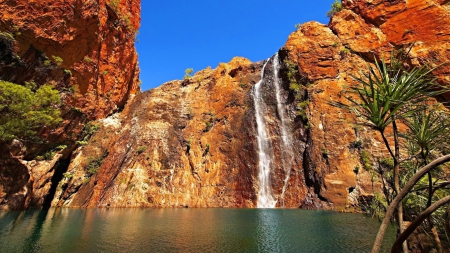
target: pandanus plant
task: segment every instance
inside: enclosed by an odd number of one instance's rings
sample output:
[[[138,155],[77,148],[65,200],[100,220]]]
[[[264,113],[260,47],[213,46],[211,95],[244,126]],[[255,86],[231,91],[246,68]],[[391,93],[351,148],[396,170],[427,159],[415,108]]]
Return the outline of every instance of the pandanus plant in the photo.
[[[434,79],[430,73],[435,69],[424,66],[420,67],[409,67],[406,63],[406,59],[409,51],[401,50],[397,52],[392,52],[389,61],[383,59],[379,61],[376,59],[373,65],[368,65],[368,71],[359,76],[354,78],[359,85],[353,86],[346,91],[347,95],[348,104],[339,103],[335,105],[351,110],[362,120],[362,124],[370,127],[379,132],[388,151],[394,162],[393,170],[394,174],[394,179],[393,186],[396,197],[391,203],[387,211],[373,247],[372,252],[379,252],[384,234],[388,224],[395,210],[397,211],[397,222],[401,234],[405,231],[403,220],[403,209],[402,202],[398,199],[401,195],[400,182],[399,178],[401,158],[400,152],[399,131],[397,125],[397,121],[403,121],[407,118],[414,118],[414,115],[425,107],[416,105],[424,103],[434,97],[448,91],[436,84]],[[388,126],[392,126],[393,136],[393,142],[391,145],[386,136],[385,131]],[[445,156],[437,163],[441,164],[450,161],[450,156]],[[407,253],[408,249],[406,243],[403,243],[403,251]],[[432,137],[433,133],[429,133],[427,138]],[[430,119],[429,123],[437,123]]]

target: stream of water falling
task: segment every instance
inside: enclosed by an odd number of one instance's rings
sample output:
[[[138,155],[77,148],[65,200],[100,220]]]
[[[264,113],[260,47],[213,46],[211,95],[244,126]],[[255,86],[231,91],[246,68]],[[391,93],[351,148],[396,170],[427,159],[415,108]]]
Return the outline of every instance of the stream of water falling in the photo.
[[[259,160],[258,167],[259,172],[258,175],[259,181],[259,185],[257,205],[258,208],[274,208],[277,202],[272,190],[270,180],[270,174],[272,158],[271,151],[271,141],[268,134],[264,117],[266,109],[266,105],[262,96],[261,87],[264,80],[264,71],[268,61],[266,61],[261,71],[261,76],[260,80],[254,87],[254,98],[255,114],[257,126],[257,133],[258,155]]]
[[[284,183],[281,195],[282,205],[284,207],[284,195],[286,191],[288,184],[289,179],[292,165],[292,162],[294,157],[292,136],[286,125],[286,119],[282,101],[281,99],[280,86],[278,75],[279,69],[279,57],[277,52],[273,59],[273,75],[277,104],[277,109],[278,113],[281,123],[282,144],[282,148],[280,149],[282,153],[281,157],[282,161],[282,165],[285,172],[285,176]]]

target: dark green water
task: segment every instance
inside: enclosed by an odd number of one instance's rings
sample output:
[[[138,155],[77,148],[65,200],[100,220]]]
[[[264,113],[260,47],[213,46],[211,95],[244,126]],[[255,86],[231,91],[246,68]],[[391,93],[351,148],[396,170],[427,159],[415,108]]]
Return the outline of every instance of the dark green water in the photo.
[[[48,210],[34,210],[19,212],[0,212],[0,252],[162,252],[328,252],[358,252],[369,252],[377,231],[379,223],[362,215],[320,211],[310,211],[294,209],[86,209],[52,209]],[[393,241],[394,228],[391,228],[384,243],[390,245]]]

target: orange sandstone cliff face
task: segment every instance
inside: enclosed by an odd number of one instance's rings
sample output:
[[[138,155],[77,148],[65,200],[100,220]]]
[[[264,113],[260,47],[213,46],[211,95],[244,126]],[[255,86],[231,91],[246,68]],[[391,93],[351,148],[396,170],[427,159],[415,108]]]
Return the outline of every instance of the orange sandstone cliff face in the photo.
[[[260,196],[261,182],[259,175],[260,151],[258,141],[255,100],[264,102],[262,108],[266,129],[270,162],[269,184],[278,207],[325,208],[352,210],[381,188],[381,183],[373,172],[377,156],[382,158],[386,151],[377,133],[356,124],[354,116],[344,110],[331,106],[329,102],[344,102],[342,91],[346,86],[355,85],[352,75],[358,75],[376,58],[388,57],[391,49],[416,43],[410,54],[409,65],[429,64],[435,66],[449,62],[450,16],[448,1],[369,1],[343,0],[345,9],[334,16],[328,25],[311,22],[305,24],[290,35],[285,45],[278,51],[279,67],[275,64],[275,56],[264,62],[252,63],[243,58],[234,58],[227,64],[222,63],[215,69],[206,69],[183,81],[173,81],[139,95],[125,107],[124,111],[98,121],[99,129],[85,145],[75,150],[67,170],[55,191],[52,206],[88,207],[256,207]],[[450,65],[442,65],[433,72],[441,84],[449,85]],[[285,126],[292,141],[288,148],[284,145],[282,123],[283,116]],[[256,96],[255,88],[262,75],[261,96]],[[280,103],[277,98],[275,84],[277,79],[280,86]],[[371,161],[363,163],[361,158],[368,154]]]
[[[0,2],[0,30],[2,37],[13,44],[13,49],[2,52],[5,56],[14,56],[0,58],[0,79],[20,84],[33,83],[37,86],[50,83],[59,90],[63,101],[62,112],[63,121],[56,130],[48,131],[44,130],[39,134],[47,140],[42,143],[14,143],[10,144],[0,143],[0,209],[17,209],[42,205],[51,188],[59,181],[52,177],[55,171],[64,168],[70,159],[69,155],[76,146],[75,141],[82,138],[84,124],[89,121],[105,117],[123,108],[125,104],[139,89],[139,71],[137,55],[134,45],[136,32],[140,24],[140,0],[78,0],[58,1],[50,0],[38,1],[10,0]],[[35,157],[55,149],[60,144],[68,147],[48,161],[35,161]]]
[[[286,43],[278,52],[279,61],[278,76],[281,87],[280,94],[287,127],[292,138],[292,156],[287,163],[282,137],[281,117],[275,96],[274,56],[265,62],[252,63],[243,58],[235,58],[227,64],[220,64],[215,70],[207,69],[186,80],[170,82],[140,95],[121,113],[100,121],[101,129],[86,146],[77,150],[52,204],[56,206],[93,207],[115,206],[120,207],[253,207],[257,206],[261,185],[258,172],[259,156],[257,126],[255,112],[255,85],[260,80],[262,68],[265,64],[261,93],[265,102],[264,113],[271,153],[270,185],[278,207],[352,209],[381,189],[381,181],[373,174],[376,158],[383,158],[386,151],[377,133],[358,125],[354,116],[342,109],[331,106],[329,102],[344,102],[342,91],[346,86],[355,85],[352,75],[358,76],[374,58],[388,57],[391,49],[414,45],[408,63],[414,65],[428,64],[436,66],[450,61],[450,14],[448,1],[343,1],[345,9],[334,16],[328,26],[314,22],[306,23],[290,35]],[[449,85],[450,66],[444,64],[433,72],[441,84]],[[367,165],[361,161],[368,154],[372,159]]]

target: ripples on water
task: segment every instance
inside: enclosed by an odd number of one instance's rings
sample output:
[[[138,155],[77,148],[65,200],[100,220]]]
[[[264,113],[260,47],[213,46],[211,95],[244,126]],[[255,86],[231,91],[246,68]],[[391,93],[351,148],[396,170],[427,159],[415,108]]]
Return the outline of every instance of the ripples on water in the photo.
[[[294,209],[86,209],[52,209],[48,210],[32,210],[20,212],[0,212],[0,252],[167,252],[313,252],[339,252],[352,253],[369,252],[379,225],[378,221],[356,214],[347,214],[323,211],[310,211]],[[389,246],[393,241],[394,229],[392,227],[384,240]]]

